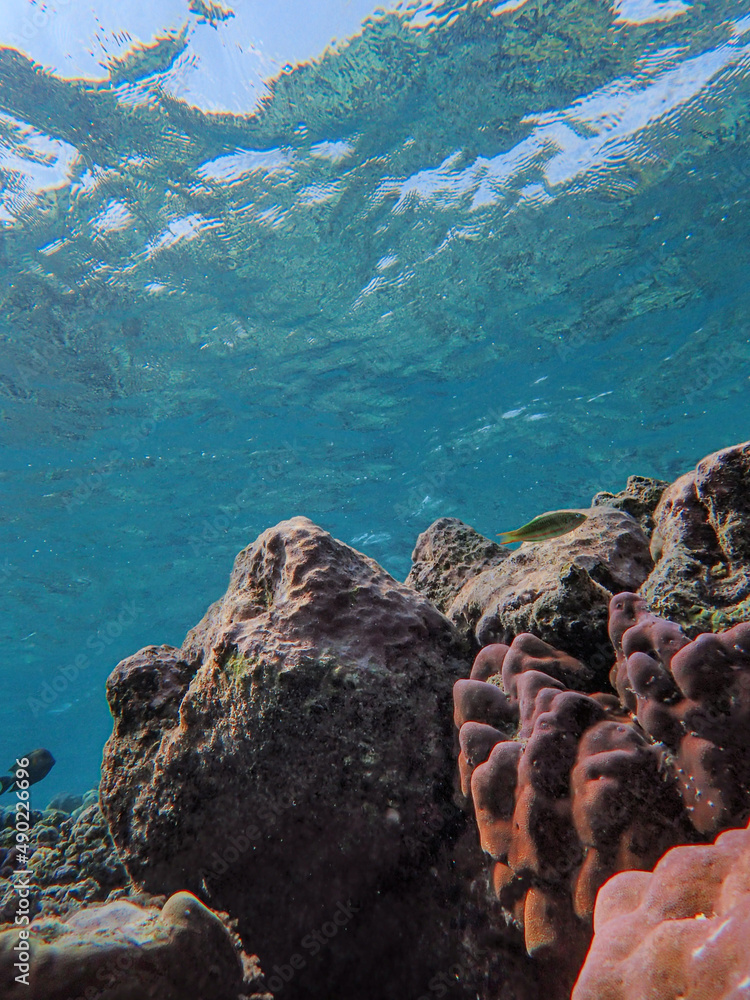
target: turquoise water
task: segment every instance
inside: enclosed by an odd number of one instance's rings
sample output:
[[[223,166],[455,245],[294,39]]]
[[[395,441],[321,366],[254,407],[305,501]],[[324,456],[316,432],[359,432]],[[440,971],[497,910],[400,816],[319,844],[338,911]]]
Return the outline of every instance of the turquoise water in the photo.
[[[747,438],[750,421],[749,247],[748,234],[750,3],[550,2],[404,5],[385,11],[354,3],[249,5],[210,19],[179,1],[148,13],[123,0],[82,13],[68,4],[5,0],[0,53],[0,402],[3,593],[0,731],[7,760],[38,745],[50,748],[58,764],[34,793],[37,806],[60,790],[82,792],[97,782],[101,750],[111,726],[103,682],[118,660],[148,643],[177,643],[225,588],[234,553],[280,519],[302,513],[404,579],[417,535],[439,516],[456,516],[490,536],[555,507],[583,505],[599,489],[619,490],[631,473],[673,479],[711,451]]]

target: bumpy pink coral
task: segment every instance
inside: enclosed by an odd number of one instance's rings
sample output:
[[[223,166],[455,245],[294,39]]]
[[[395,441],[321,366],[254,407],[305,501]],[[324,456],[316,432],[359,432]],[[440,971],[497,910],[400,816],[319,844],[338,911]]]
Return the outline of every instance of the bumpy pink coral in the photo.
[[[697,831],[708,835],[728,826],[744,824],[750,814],[750,761],[747,748],[750,741],[750,623],[739,624],[719,634],[702,634],[690,642],[677,625],[649,613],[641,597],[626,593],[614,596],[610,606],[610,633],[618,658],[610,676],[624,703],[635,712],[638,722],[651,737],[670,748],[684,801]]]
[[[572,1000],[629,1000],[652,997],[662,1000],[743,1000],[750,991],[750,839],[750,829],[725,831],[712,846],[681,846],[669,851],[652,872],[632,871],[616,875],[600,890],[595,909],[593,943],[573,993]]]
[[[493,885],[499,901],[523,928],[527,952],[542,957],[555,956],[569,965],[575,956],[581,961],[589,940],[591,915],[597,890],[616,870],[653,865],[665,850],[689,834],[675,782],[665,775],[663,748],[655,746],[612,696],[585,694],[567,687],[588,681],[586,666],[529,634],[517,636],[509,649],[483,651],[473,675],[487,678],[458,681],[454,688],[455,721],[460,730],[460,768],[463,794],[471,796],[483,849],[494,860]],[[488,673],[486,664],[494,664],[498,672]]]
[[[539,960],[542,977],[553,967],[560,972],[552,991],[570,987],[589,944],[595,903],[597,930],[607,922],[601,947],[593,950],[574,1000],[628,1000],[632,997],[737,1000],[750,989],[749,962],[735,948],[750,927],[750,831],[725,835],[703,854],[672,850],[652,875],[646,874],[670,848],[748,820],[750,800],[750,622],[690,640],[678,625],[652,614],[640,596],[623,592],[610,600],[609,633],[616,659],[609,676],[618,694],[583,693],[592,676],[584,664],[525,633],[508,646],[487,646],[477,657],[471,679],[456,682],[454,696],[462,791],[475,812],[482,849],[492,858],[492,888],[503,909],[523,930],[527,953]],[[711,993],[686,985],[694,979],[708,983],[714,977]],[[726,938],[712,959],[714,942],[726,933]],[[724,881],[732,864],[738,874]],[[662,990],[659,968],[667,969]]]

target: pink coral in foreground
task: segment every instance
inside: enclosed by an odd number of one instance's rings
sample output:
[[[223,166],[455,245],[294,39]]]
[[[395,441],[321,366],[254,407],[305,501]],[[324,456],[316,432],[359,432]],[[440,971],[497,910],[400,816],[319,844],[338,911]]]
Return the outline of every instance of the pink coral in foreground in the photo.
[[[652,872],[638,871],[624,872],[609,880],[599,893],[594,914],[594,941],[572,995],[572,1000],[629,1000],[652,997],[661,1000],[744,1000],[750,992],[750,829],[730,830],[720,835],[713,845],[675,847],[665,855]]]

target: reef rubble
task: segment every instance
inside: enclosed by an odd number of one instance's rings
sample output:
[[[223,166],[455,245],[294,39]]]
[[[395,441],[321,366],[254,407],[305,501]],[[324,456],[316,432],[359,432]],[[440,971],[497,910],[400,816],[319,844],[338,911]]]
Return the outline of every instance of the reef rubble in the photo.
[[[28,867],[31,873],[30,910],[33,915],[60,916],[85,904],[106,901],[117,890],[125,892],[129,879],[117,855],[98,803],[98,792],[87,793],[82,805],[70,815],[60,809],[48,808],[33,814],[28,847]],[[0,925],[14,913],[18,901],[10,878],[18,862],[18,849],[15,843],[13,814],[9,812],[0,821]]]
[[[2,1000],[68,1000],[79,997],[89,1000],[172,1000],[236,1000],[242,991],[253,988],[238,943],[221,918],[186,891],[171,896],[161,907],[140,905],[125,899],[79,910],[65,919],[39,918],[32,923],[26,938],[13,929],[0,930],[0,980],[3,984]]]

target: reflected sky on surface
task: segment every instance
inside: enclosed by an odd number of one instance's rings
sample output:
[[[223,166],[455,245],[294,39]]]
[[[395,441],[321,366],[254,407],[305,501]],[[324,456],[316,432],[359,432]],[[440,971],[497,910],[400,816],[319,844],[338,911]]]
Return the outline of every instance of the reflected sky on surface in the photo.
[[[173,65],[159,82],[166,92],[204,110],[243,113],[251,112],[267,91],[266,82],[286,68],[317,58],[328,48],[358,32],[364,20],[376,12],[404,6],[397,4],[375,4],[370,0],[276,0],[272,3],[243,0],[232,5],[180,0],[160,0],[159,4],[144,4],[139,0],[119,0],[88,5],[62,0],[39,3],[34,0],[4,0],[0,44],[11,44],[62,79],[103,82],[109,79],[111,64],[170,35],[177,39],[184,30],[184,43]]]

